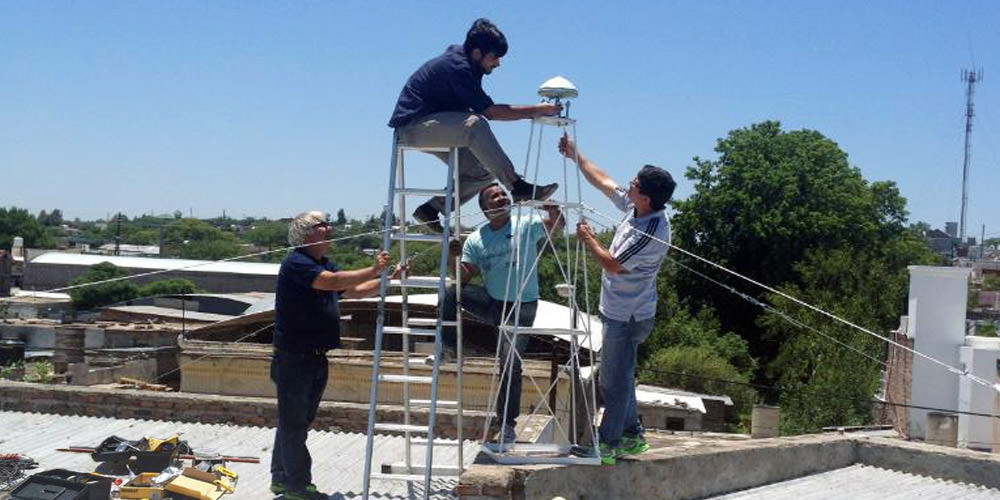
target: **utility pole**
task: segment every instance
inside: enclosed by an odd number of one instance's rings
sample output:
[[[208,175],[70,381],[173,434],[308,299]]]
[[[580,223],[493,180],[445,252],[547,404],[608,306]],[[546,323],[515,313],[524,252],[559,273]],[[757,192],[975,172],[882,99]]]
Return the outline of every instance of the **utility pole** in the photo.
[[[120,211],[116,217],[116,230],[115,241],[114,256],[119,256],[120,249],[121,231],[121,217],[122,215]]]
[[[985,260],[985,225],[983,223],[981,231],[981,237],[979,242],[980,250],[978,258],[980,260]]]
[[[974,70],[970,71],[966,70],[962,70],[962,79],[967,85],[966,93],[967,97],[966,120],[964,147],[961,214],[960,221],[959,239],[960,245],[965,245],[967,206],[968,196],[967,192],[968,178],[971,156],[971,145],[970,141],[974,114],[974,106],[973,102],[976,81],[982,81],[982,72],[981,68],[978,72]]]

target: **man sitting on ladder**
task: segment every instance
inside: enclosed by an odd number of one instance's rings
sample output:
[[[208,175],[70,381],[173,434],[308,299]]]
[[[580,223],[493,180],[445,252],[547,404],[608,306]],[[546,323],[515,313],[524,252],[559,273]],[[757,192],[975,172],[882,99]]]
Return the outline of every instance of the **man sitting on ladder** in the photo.
[[[515,202],[528,199],[545,200],[558,188],[558,183],[536,186],[525,181],[516,172],[514,166],[495,138],[487,120],[515,120],[556,115],[562,111],[561,105],[545,103],[525,106],[497,104],[482,90],[482,77],[497,67],[509,48],[506,39],[496,26],[486,19],[477,19],[468,32],[464,45],[451,45],[443,54],[428,61],[412,74],[401,91],[394,111],[388,125],[393,128],[399,145],[415,147],[459,147],[460,200],[463,204],[496,179],[509,189]],[[435,197],[418,207],[412,216],[436,232],[442,231],[438,216],[444,211],[444,197]],[[432,153],[447,163],[448,153]]]
[[[599,310],[603,326],[600,373],[600,392],[605,408],[600,428],[600,455],[604,464],[614,464],[621,455],[642,453],[648,449],[637,412],[634,377],[638,345],[648,337],[653,327],[657,300],[656,277],[667,252],[670,239],[669,221],[664,214],[665,205],[673,194],[675,183],[669,173],[655,166],[647,165],[641,168],[626,190],[613,181],[603,170],[580,153],[573,142],[564,136],[559,142],[559,151],[568,158],[575,161],[589,183],[606,195],[618,208],[627,214],[617,228],[609,250],[603,248],[585,220],[577,225],[577,238],[594,256],[602,269],[601,294]]]
[[[516,302],[521,288],[518,325],[529,327],[533,325],[539,298],[536,259],[538,252],[538,242],[546,239],[546,232],[553,237],[561,233],[565,222],[558,206],[546,206],[547,218],[543,219],[534,214],[519,217],[511,215],[511,199],[501,185],[495,183],[480,191],[479,204],[489,222],[470,235],[459,250],[459,239],[452,240],[452,259],[461,254],[462,280],[461,300],[463,309],[485,322],[497,326],[502,323],[504,312],[509,316],[508,324],[514,324]],[[520,408],[522,379],[520,358],[527,347],[528,336],[518,335],[514,346],[517,354],[513,355],[500,383],[496,405],[496,416],[502,427],[497,440],[502,443],[513,443],[516,438],[515,427]],[[445,295],[444,319],[454,321],[456,317],[456,290],[452,286]],[[446,328],[442,335],[444,357],[453,352],[456,341],[454,328]],[[510,347],[507,337],[501,339],[500,363],[506,364]],[[508,278],[511,262],[518,243],[521,247],[513,277]],[[466,284],[475,275],[482,275],[484,287]]]

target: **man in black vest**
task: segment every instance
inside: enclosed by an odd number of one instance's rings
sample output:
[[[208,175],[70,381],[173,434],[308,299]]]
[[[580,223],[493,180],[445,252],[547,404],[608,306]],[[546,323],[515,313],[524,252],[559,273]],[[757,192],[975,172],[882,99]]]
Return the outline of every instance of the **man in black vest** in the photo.
[[[289,243],[295,247],[281,264],[276,288],[275,305],[274,354],[271,365],[271,378],[277,386],[278,420],[271,464],[272,483],[271,491],[289,500],[327,499],[327,495],[320,493],[311,481],[311,458],[306,445],[307,431],[316,415],[328,378],[327,351],[340,346],[339,298],[361,298],[376,295],[379,288],[378,278],[390,259],[387,252],[379,252],[372,267],[349,271],[341,270],[325,257],[332,229],[324,213],[313,211],[299,214],[289,225]],[[397,277],[402,268],[398,265],[393,276]]]

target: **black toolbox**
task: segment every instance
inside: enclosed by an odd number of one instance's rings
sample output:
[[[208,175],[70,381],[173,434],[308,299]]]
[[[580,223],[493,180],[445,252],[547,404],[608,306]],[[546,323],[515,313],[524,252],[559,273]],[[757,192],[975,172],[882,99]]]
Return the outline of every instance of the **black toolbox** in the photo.
[[[88,473],[75,472],[62,469],[53,469],[35,474],[29,477],[11,492],[10,500],[107,500],[110,496],[112,480]]]

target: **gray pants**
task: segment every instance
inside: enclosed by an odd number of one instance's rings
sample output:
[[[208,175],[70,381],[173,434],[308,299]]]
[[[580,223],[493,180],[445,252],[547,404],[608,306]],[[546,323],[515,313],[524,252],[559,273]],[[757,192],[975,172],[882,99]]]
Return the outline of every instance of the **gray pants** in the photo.
[[[398,129],[396,133],[399,145],[415,147],[459,147],[459,180],[460,184],[459,197],[463,204],[477,195],[482,189],[498,180],[509,190],[513,189],[513,184],[519,177],[511,161],[497,141],[486,118],[481,115],[467,112],[440,112],[428,115],[412,123]],[[444,213],[444,197],[434,197],[429,200],[427,204]],[[448,153],[431,153],[448,164]]]

